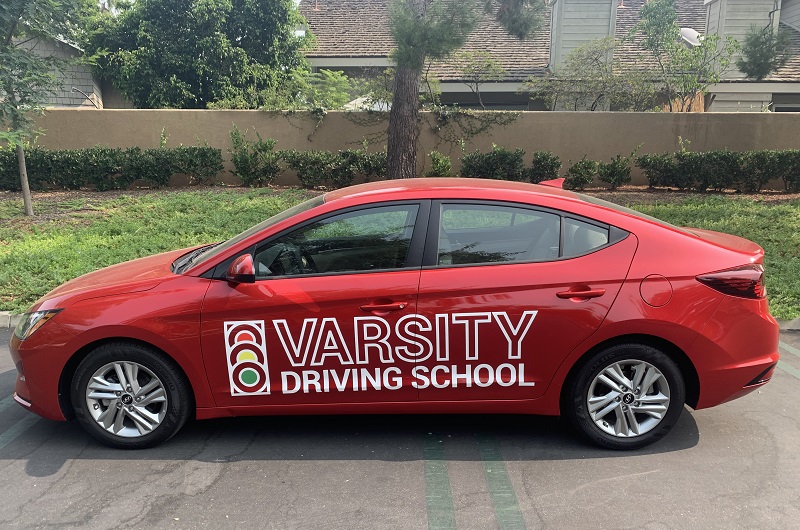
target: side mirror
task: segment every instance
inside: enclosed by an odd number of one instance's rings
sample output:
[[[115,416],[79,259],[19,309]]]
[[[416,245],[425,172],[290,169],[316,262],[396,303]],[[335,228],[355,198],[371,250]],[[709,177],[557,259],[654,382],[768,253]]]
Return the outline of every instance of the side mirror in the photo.
[[[248,254],[244,254],[233,261],[229,267],[226,274],[226,280],[233,283],[255,283],[255,269],[252,255]]]

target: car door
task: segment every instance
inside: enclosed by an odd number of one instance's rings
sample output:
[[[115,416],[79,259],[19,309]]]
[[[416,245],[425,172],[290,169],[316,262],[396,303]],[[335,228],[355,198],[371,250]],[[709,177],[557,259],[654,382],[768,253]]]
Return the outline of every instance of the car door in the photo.
[[[418,310],[437,330],[437,347],[434,354],[415,369],[415,384],[420,390],[420,400],[462,400],[533,399],[543,394],[557,368],[570,351],[598,328],[616,297],[629,269],[637,244],[634,236],[614,227],[557,211],[528,207],[513,203],[444,201],[433,205],[418,299]]]
[[[383,204],[337,211],[265,239],[251,250],[256,271],[256,282],[235,284],[222,280],[213,281],[207,292],[202,309],[202,344],[204,360],[217,406],[233,406],[416,401],[418,391],[410,384],[414,358],[394,354],[399,340],[393,330],[402,317],[415,313],[425,228],[430,206],[429,200]]]

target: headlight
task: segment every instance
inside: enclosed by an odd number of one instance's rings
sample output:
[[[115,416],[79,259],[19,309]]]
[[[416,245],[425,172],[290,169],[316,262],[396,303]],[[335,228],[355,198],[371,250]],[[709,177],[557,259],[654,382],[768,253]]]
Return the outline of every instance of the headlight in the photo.
[[[61,311],[61,309],[51,309],[53,310],[37,311],[24,314],[14,330],[15,336],[21,340],[25,340],[29,337],[49,320]]]

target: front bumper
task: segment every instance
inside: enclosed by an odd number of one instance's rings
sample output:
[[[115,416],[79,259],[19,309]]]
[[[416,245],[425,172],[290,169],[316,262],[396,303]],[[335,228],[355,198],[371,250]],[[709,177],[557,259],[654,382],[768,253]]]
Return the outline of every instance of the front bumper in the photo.
[[[23,407],[45,418],[58,421],[66,420],[59,401],[59,384],[61,375],[69,355],[65,347],[65,338],[71,336],[56,323],[51,321],[26,340],[21,342],[14,334],[9,345],[10,353],[17,370],[14,399]]]

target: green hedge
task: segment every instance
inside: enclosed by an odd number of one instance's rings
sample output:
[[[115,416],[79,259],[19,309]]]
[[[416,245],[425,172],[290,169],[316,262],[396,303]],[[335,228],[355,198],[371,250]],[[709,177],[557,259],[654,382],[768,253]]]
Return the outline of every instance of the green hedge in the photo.
[[[307,188],[314,188],[320,186],[339,188],[349,186],[358,177],[365,181],[373,180],[386,177],[386,152],[371,153],[361,150],[345,150],[336,152],[324,151],[307,151],[289,150],[280,152],[288,168],[295,171],[301,184]]]
[[[696,152],[682,150],[674,154],[669,153],[641,155],[636,160],[636,165],[642,169],[651,187],[673,187],[681,189],[692,189],[700,191],[712,190],[733,189],[745,192],[759,192],[770,180],[782,180],[786,191],[800,191],[800,150],[763,150],[736,152],[725,149],[705,152]]]
[[[49,150],[38,147],[26,149],[26,164],[30,186],[32,190],[93,188],[99,190],[125,189],[138,180],[152,187],[162,187],[168,185],[172,174],[188,174],[195,182],[210,183],[223,168],[221,150],[205,146],[183,146],[174,148],[143,149],[136,147],[126,149],[102,147],[68,150]],[[20,184],[17,158],[15,149],[0,147],[0,190],[20,191]]]

